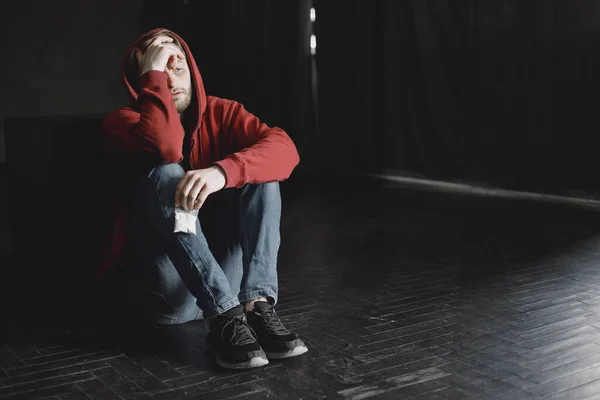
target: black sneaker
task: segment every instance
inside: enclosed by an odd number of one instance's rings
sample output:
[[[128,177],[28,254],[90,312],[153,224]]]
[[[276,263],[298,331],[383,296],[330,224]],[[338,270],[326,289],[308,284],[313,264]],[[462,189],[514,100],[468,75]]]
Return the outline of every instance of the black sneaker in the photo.
[[[216,358],[217,364],[224,368],[233,369],[238,369],[259,367],[268,364],[268,360],[257,340],[257,335],[248,324],[245,318],[243,304],[205,321],[205,326],[208,330],[207,341],[207,347],[215,354]]]
[[[254,309],[246,312],[248,323],[254,330],[257,334],[259,343],[264,350],[268,358],[277,359],[292,357],[306,353],[309,350],[300,338],[286,329],[274,310],[273,306],[263,301],[258,301],[254,303]]]

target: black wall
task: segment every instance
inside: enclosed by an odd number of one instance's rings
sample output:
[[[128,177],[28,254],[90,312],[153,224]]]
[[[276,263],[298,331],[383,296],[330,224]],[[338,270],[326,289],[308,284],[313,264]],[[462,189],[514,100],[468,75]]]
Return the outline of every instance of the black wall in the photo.
[[[176,30],[189,42],[201,68],[209,94],[236,99],[268,123],[286,128],[299,147],[302,159],[299,171],[349,175],[365,172],[381,172],[561,194],[595,196],[600,189],[595,180],[598,121],[596,107],[600,7],[597,1],[539,0],[450,1],[338,0],[183,1],[143,0],[130,2],[68,1],[52,2],[15,2],[0,15],[3,36],[17,39],[6,41],[7,51],[19,64],[0,63],[6,86],[0,93],[0,117],[102,114],[127,102],[117,68],[127,45],[144,30],[161,25]],[[312,108],[311,63],[308,45],[308,10],[313,3],[317,10],[318,121]],[[0,140],[0,162],[4,162],[4,140]]]
[[[9,268],[2,257],[4,253],[14,249],[17,233],[8,231],[8,220],[37,197],[36,209],[40,213],[28,212],[29,220],[25,217],[24,226],[33,226],[35,233],[30,234],[29,253],[41,256],[40,266],[58,261],[40,248],[51,248],[48,239],[58,239],[62,233],[52,234],[52,228],[44,225],[53,212],[57,212],[56,204],[67,204],[60,197],[59,189],[82,186],[87,172],[82,161],[90,159],[87,144],[91,137],[90,124],[84,121],[79,130],[72,130],[79,124],[72,124],[70,135],[48,122],[66,116],[85,120],[84,115],[93,114],[103,115],[114,108],[125,104],[127,97],[120,81],[119,66],[124,48],[140,34],[143,8],[141,0],[120,1],[71,0],[49,1],[3,1],[0,6],[0,32],[3,39],[3,47],[0,65],[2,88],[0,92],[0,269]],[[6,148],[6,118],[24,118],[23,124],[13,124],[13,128],[22,127],[12,131],[12,148]],[[69,248],[77,250],[77,244],[63,240],[56,249],[60,255],[66,254]],[[9,205],[9,197],[20,199],[21,207]],[[38,124],[32,124],[30,117],[46,117]],[[6,275],[1,275],[0,282],[11,284]],[[70,160],[73,170],[64,167]],[[53,168],[59,162],[63,167]],[[73,262],[72,257],[64,263]]]
[[[366,170],[531,191],[597,197],[600,187],[596,174],[600,163],[597,156],[599,127],[597,96],[599,85],[597,70],[600,63],[600,3],[596,1],[536,0],[453,1],[449,0],[364,1],[356,0],[342,2],[317,0],[317,23],[320,106],[320,140],[328,167],[342,172]]]
[[[55,1],[33,0],[29,1],[5,1],[0,6],[0,31],[4,40],[0,73],[3,79],[0,95],[0,121],[7,117],[22,117],[105,113],[127,101],[120,79],[119,66],[125,47],[139,35],[142,22],[142,0],[123,1],[113,0],[100,1],[92,0],[63,0]],[[0,122],[0,163],[6,161],[4,126]]]

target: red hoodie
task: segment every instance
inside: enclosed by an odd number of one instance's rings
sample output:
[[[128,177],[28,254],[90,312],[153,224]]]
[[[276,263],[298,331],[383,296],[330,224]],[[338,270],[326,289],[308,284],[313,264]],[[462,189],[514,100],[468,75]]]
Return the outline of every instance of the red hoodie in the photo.
[[[237,102],[206,95],[200,72],[186,43],[176,33],[170,32],[183,46],[192,77],[192,100],[186,112],[185,121],[191,135],[189,161],[192,169],[202,169],[218,163],[226,175],[226,188],[239,188],[248,183],[261,183],[286,180],[300,161],[298,152],[290,137],[280,128],[268,126],[246,110]],[[139,93],[134,89],[127,76],[127,65],[129,56],[134,46],[160,29],[154,29],[141,36],[127,51],[121,67],[122,78],[132,100],[132,105],[112,111],[102,123],[102,134],[108,159],[112,157],[126,159],[126,165],[133,166],[132,171],[166,163],[179,163],[183,158],[184,128],[175,107],[173,96],[167,85],[167,73],[151,70],[139,79]],[[129,177],[135,176],[124,171],[120,178],[110,182],[111,217],[107,240],[101,253],[97,274],[101,275],[115,267],[123,267],[121,252],[127,240],[128,203],[134,182]]]

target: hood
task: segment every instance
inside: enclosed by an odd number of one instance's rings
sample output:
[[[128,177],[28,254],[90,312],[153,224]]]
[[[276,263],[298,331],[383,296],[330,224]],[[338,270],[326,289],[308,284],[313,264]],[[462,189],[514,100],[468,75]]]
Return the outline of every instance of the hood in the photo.
[[[204,112],[206,108],[206,95],[201,75],[194,58],[186,42],[178,35],[172,31],[164,28],[155,28],[143,34],[129,46],[125,53],[121,66],[121,76],[132,102],[137,100],[138,94],[134,82],[138,81],[137,76],[137,69],[132,71],[130,65],[130,57],[135,47],[160,30],[164,30],[168,32],[180,42],[184,50],[190,70],[191,76],[192,98],[189,106],[187,110],[190,127],[197,127],[199,123],[200,117]],[[136,74],[136,77],[131,76],[132,73]]]

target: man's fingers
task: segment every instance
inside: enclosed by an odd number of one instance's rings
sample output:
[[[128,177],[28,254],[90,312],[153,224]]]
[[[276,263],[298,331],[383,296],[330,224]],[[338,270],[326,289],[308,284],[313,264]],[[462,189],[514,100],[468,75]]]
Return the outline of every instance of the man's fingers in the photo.
[[[185,174],[180,180],[176,188],[176,190],[174,202],[176,207],[180,206],[183,207],[185,206],[185,201],[186,195],[184,194],[184,190],[186,187],[188,181],[191,177],[191,175],[187,174]]]
[[[176,189],[176,193],[175,204],[187,210],[199,210],[205,202],[210,194],[218,190],[214,186],[216,185],[211,185],[210,177],[201,171],[197,170],[195,171],[188,171],[179,182]]]
[[[185,55],[181,49],[173,43],[166,43],[160,46],[164,48],[172,51],[172,55],[176,56],[177,59],[183,60],[185,59]]]
[[[179,201],[180,197],[180,193],[182,188],[185,183],[185,175],[179,182],[176,188],[176,190],[174,198],[174,203],[176,207],[180,206],[180,202]]]
[[[188,198],[189,192],[191,188],[192,183],[189,179],[185,185],[181,190],[179,199],[181,207],[182,207],[186,210],[189,210]]]
[[[159,45],[163,43],[168,43],[173,42],[173,39],[167,36],[160,36],[156,38],[155,38],[151,44],[152,45]]]
[[[138,64],[140,64],[143,54],[141,50],[136,48],[135,50],[135,54]]]
[[[188,200],[187,205],[189,209],[194,209],[195,207],[196,200],[198,196],[206,185],[204,181],[200,179],[197,179],[191,188],[187,197]]]
[[[169,59],[167,66],[169,69],[173,69],[176,67],[177,63],[177,58],[175,55],[171,55],[170,54]]]
[[[171,55],[172,56],[178,61],[181,61],[185,60],[185,56],[182,51],[175,47],[173,47]]]
[[[145,54],[140,54],[140,58],[138,62],[149,62],[154,64],[153,69],[169,68],[173,68],[178,61],[184,61],[185,57],[181,50],[176,46],[170,43],[166,43],[164,44],[152,45],[147,48]],[[145,57],[146,61],[140,61],[144,59]]]
[[[205,185],[196,200],[194,207],[198,211],[202,206],[208,197],[211,193],[207,185]]]

